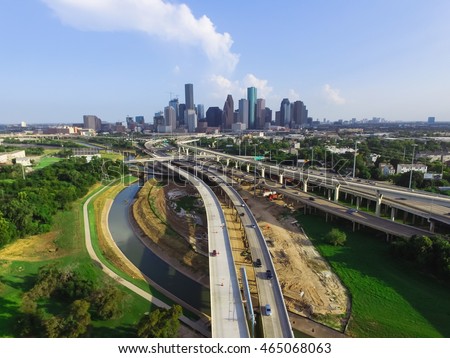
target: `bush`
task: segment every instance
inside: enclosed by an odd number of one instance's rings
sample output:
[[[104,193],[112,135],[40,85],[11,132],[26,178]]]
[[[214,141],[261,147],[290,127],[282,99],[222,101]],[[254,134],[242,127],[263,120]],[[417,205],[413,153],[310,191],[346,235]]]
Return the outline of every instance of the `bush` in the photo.
[[[326,235],[325,240],[330,244],[331,244],[335,246],[343,246],[345,243],[347,238],[345,232],[343,232],[336,228],[334,228]]]

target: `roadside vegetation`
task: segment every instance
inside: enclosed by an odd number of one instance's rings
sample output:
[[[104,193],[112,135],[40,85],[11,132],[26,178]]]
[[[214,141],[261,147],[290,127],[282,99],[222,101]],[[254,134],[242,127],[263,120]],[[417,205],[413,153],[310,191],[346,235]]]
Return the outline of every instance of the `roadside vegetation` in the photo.
[[[105,276],[98,265],[92,261],[85,250],[82,214],[82,206],[88,192],[93,193],[101,188],[99,181],[113,178],[121,169],[121,163],[110,161],[109,165],[101,161],[88,163],[83,159],[69,159],[50,165],[29,175],[23,180],[12,166],[0,168],[0,176],[9,179],[0,180],[1,192],[0,226],[2,245],[0,249],[0,303],[2,310],[0,317],[0,337],[138,337],[138,323],[155,309],[152,304]],[[176,330],[165,329],[166,310],[159,310],[159,316],[152,315],[155,328],[151,333],[162,329],[164,336],[171,336]],[[139,282],[139,286],[150,293],[150,288],[145,281],[132,278],[114,268],[122,277],[133,282]],[[12,202],[15,206],[15,213],[22,221],[13,221],[6,208],[10,208]],[[96,202],[90,204],[91,221],[97,222],[93,208]],[[41,213],[46,208],[48,215],[45,222],[35,213]],[[177,321],[170,327],[178,327],[178,317],[171,310],[171,314]],[[92,244],[102,253],[102,247],[98,241]],[[156,293],[159,298],[171,303],[160,294]],[[96,230],[93,236],[97,240]]]
[[[351,318],[346,333],[355,337],[450,337],[450,287],[447,281],[440,280],[431,274],[418,268],[416,263],[400,259],[392,253],[390,245],[386,243],[384,235],[372,230],[363,230],[351,233],[351,227],[344,222],[339,221],[339,228],[347,233],[347,240],[343,246],[337,246],[330,244],[327,240],[327,234],[338,224],[335,220],[332,226],[320,216],[298,214],[297,219],[321,254],[331,265],[351,294],[352,300]]]
[[[95,157],[89,164],[84,158],[72,158],[45,167],[29,174],[23,180],[21,170],[13,167],[0,167],[0,179],[13,179],[13,181],[0,181],[0,242],[0,247],[23,237],[48,232],[53,224],[53,217],[59,210],[67,210],[71,203],[87,194],[90,187],[100,180],[109,180],[120,176],[124,170],[122,162],[104,161]]]

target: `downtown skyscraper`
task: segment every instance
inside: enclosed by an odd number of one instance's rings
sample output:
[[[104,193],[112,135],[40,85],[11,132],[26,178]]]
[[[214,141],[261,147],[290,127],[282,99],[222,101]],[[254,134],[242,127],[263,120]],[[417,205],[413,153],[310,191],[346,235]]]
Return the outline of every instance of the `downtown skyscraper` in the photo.
[[[186,110],[190,110],[188,109],[194,110],[194,99],[193,84],[185,84],[185,100]]]
[[[234,103],[232,95],[229,94],[227,97],[226,102],[225,102],[222,114],[222,128],[225,129],[231,129],[234,121]]]
[[[249,120],[248,125],[248,129],[254,129],[256,128],[255,117],[255,113],[257,98],[257,89],[254,87],[249,87],[248,89],[247,87],[247,91],[248,109],[249,107],[248,114],[248,118]]]

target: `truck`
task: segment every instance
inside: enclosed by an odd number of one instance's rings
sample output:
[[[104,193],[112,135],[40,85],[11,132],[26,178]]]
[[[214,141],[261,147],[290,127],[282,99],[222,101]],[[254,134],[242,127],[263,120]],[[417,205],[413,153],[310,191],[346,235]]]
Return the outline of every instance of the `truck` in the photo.
[[[268,197],[268,198],[270,201],[275,200],[283,199],[282,198],[282,194],[281,194],[273,193],[275,194],[270,194]]]

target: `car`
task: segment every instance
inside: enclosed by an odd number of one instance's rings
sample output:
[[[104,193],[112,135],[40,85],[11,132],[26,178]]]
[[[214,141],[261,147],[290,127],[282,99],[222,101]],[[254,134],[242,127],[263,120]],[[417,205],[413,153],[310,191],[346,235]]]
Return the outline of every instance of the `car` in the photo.
[[[254,262],[255,267],[261,267],[262,265],[261,259],[257,258],[259,259],[256,259],[255,264]]]
[[[243,203],[242,202],[241,207],[245,207],[245,204]]]
[[[265,314],[268,316],[272,315],[271,307],[270,304],[266,304],[265,307]]]
[[[241,213],[239,214],[241,217],[245,216],[245,213]]]
[[[256,225],[254,224],[251,225],[252,228],[256,228]]]
[[[270,280],[271,279],[273,278],[273,274],[272,274],[271,270],[266,270],[266,278]]]
[[[211,252],[211,256],[215,257],[216,255],[217,257],[217,252],[215,249]]]
[[[310,202],[311,201],[315,201],[315,198],[313,197],[309,197]]]
[[[357,213],[358,211],[358,210],[351,208],[346,211],[346,212],[350,214]]]

